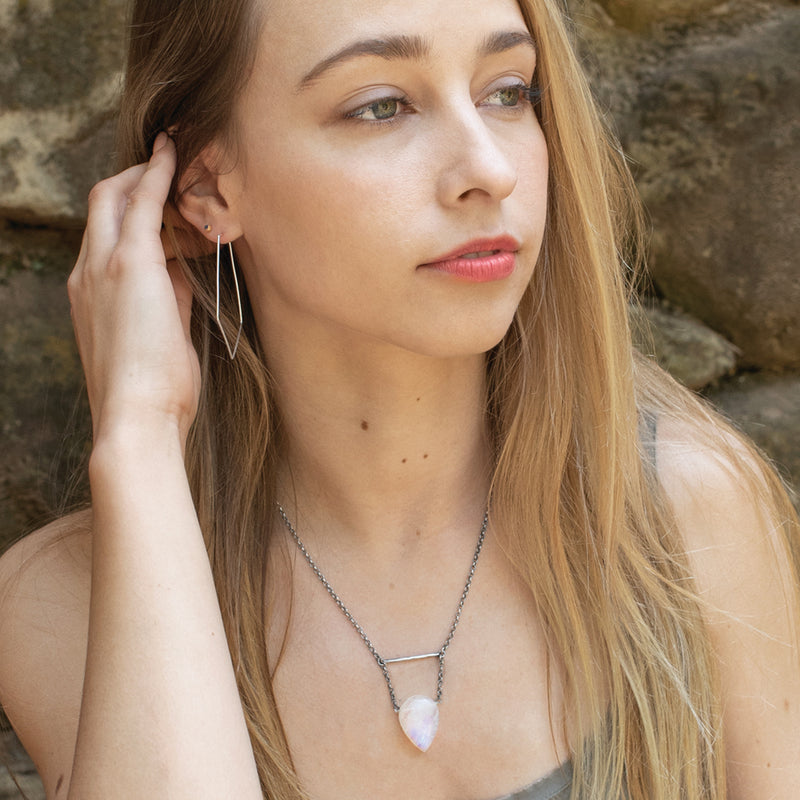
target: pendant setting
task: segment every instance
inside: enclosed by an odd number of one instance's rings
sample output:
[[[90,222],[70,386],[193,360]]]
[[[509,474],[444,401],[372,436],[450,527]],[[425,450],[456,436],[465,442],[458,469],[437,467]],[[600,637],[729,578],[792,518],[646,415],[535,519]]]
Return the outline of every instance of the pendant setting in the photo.
[[[398,713],[400,726],[407,737],[420,751],[425,752],[429,749],[438,729],[439,719],[438,703],[429,697],[421,695],[412,695],[403,702]]]

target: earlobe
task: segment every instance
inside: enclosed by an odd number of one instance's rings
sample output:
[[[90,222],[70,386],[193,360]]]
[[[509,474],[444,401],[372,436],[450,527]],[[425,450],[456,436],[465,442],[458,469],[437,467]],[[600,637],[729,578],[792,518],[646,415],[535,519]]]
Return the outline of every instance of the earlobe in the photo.
[[[180,180],[176,204],[181,215],[188,223],[203,234],[205,238],[216,243],[217,235],[221,236],[224,242],[230,242],[242,236],[241,226],[227,199],[220,190],[218,174],[208,166],[205,151],[195,159]]]

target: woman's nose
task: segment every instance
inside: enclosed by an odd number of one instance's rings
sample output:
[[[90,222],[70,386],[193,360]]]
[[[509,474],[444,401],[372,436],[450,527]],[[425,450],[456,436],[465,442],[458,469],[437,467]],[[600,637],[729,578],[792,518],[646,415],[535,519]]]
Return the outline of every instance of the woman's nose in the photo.
[[[459,205],[469,200],[500,201],[510,195],[516,186],[518,178],[517,166],[508,151],[510,145],[493,126],[489,126],[481,111],[472,104],[462,109],[451,112],[443,126],[438,146],[442,155],[439,159],[438,192],[440,201],[445,205]]]

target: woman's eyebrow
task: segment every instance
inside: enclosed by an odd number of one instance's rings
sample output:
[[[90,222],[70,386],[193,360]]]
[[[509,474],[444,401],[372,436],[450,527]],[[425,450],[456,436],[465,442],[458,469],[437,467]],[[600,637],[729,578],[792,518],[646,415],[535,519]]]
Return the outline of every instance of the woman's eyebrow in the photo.
[[[300,91],[308,87],[324,73],[343,62],[365,55],[376,56],[389,60],[402,59],[423,59],[430,51],[430,44],[418,36],[397,35],[384,38],[376,38],[357,41],[344,47],[335,53],[323,59],[310,70],[301,80],[295,90]]]
[[[317,63],[299,82],[295,90],[299,92],[307,88],[320,78],[324,73],[345,62],[363,56],[377,56],[388,60],[403,59],[424,59],[431,51],[431,44],[420,36],[395,35],[382,38],[374,38],[356,41],[348,45]],[[487,36],[479,49],[479,56],[494,55],[524,44],[536,51],[534,39],[527,30],[498,31]]]

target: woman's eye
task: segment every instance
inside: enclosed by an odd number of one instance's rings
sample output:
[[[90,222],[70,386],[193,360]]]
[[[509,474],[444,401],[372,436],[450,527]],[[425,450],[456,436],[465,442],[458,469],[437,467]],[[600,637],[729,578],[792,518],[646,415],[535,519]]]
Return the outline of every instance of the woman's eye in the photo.
[[[383,98],[375,102],[362,106],[347,114],[347,118],[355,118],[370,121],[380,121],[392,119],[400,113],[403,101],[399,98]]]
[[[512,108],[517,107],[524,103],[532,102],[535,97],[535,91],[528,85],[520,84],[501,88],[489,95],[486,102],[491,105],[499,105],[505,107]]]

